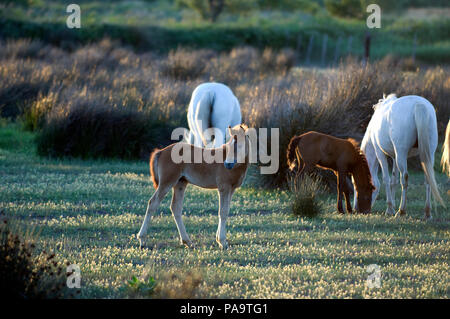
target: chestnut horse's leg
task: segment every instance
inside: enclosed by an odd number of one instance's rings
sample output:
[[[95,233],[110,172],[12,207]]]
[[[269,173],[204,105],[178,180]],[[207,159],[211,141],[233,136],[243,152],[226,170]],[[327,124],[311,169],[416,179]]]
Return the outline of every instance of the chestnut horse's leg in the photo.
[[[137,235],[138,240],[139,240],[141,249],[145,244],[144,241],[144,237],[146,236],[149,222],[153,212],[158,208],[161,202],[167,193],[170,189],[171,188],[167,186],[163,186],[160,184],[156,191],[150,199],[147,208],[143,223],[138,234]]]
[[[182,220],[182,211],[184,195],[186,187],[188,183],[184,180],[180,180],[173,188],[172,200],[170,208],[176,224],[177,228],[179,232],[180,238],[181,243],[191,248],[193,245],[186,231],[184,224]]]
[[[219,188],[219,221],[218,228],[216,234],[216,240],[219,245],[222,249],[228,249],[228,244],[226,238],[226,223],[228,216],[230,205],[232,195],[234,190],[232,190],[230,186]]]
[[[337,208],[339,213],[344,214],[344,212],[342,204],[342,196],[344,192],[344,188],[346,183],[345,177],[346,175],[342,173],[338,172],[336,173],[337,177],[337,191],[338,195],[337,202]]]
[[[343,191],[344,193],[346,204],[347,213],[350,214],[352,214],[352,209],[350,197],[350,190],[348,182],[348,180],[345,176],[344,181],[345,179],[344,189]]]

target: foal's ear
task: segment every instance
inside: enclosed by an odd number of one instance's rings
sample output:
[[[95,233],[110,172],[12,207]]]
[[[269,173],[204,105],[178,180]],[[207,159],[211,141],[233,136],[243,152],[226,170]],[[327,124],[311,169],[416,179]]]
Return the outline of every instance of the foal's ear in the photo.
[[[232,133],[231,126],[228,126],[228,131],[230,138],[233,134]]]

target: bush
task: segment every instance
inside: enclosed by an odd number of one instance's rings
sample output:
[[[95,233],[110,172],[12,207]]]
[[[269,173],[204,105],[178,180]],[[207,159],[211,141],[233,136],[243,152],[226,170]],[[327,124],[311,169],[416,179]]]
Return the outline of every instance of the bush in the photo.
[[[124,296],[130,298],[143,298],[166,299],[189,299],[203,297],[203,293],[200,286],[203,282],[202,276],[198,270],[187,270],[181,271],[178,269],[174,270],[166,270],[164,273],[160,272],[154,277],[147,272],[142,279],[140,279],[133,275],[132,279],[127,281],[121,289]]]
[[[169,76],[175,79],[180,80],[187,80],[196,79],[204,73],[205,66],[205,62],[215,55],[213,51],[207,50],[203,50],[191,51],[183,49],[179,49],[175,51],[170,51],[166,60],[162,64],[161,73],[165,76]]]
[[[66,285],[67,274],[55,259],[55,255],[43,252],[37,256],[34,252],[35,247],[33,241],[21,234],[16,230],[14,231],[7,221],[3,219],[0,226],[0,297],[2,300],[9,299],[36,299],[61,298],[73,296],[69,291]]]
[[[305,217],[312,218],[317,216],[323,209],[323,205],[318,201],[317,197],[323,189],[322,183],[320,177],[316,176],[309,176],[304,174],[301,176],[297,175],[290,178],[289,183],[289,187],[291,194],[290,198],[291,204],[291,211],[294,216],[299,217]]]
[[[131,110],[102,106],[78,104],[61,114],[57,114],[49,117],[46,124],[37,139],[37,151],[42,156],[53,156],[57,157],[66,156],[86,158],[98,158],[113,157],[125,159],[142,158],[146,157],[154,147],[166,146],[170,140],[171,127],[146,114]]]
[[[333,15],[338,17],[349,18],[361,18],[365,14],[365,10],[362,6],[361,0],[325,0],[325,6],[328,11]]]

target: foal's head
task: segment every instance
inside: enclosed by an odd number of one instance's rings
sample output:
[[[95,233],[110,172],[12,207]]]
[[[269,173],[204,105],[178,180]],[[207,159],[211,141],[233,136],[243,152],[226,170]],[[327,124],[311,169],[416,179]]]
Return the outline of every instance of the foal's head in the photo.
[[[372,204],[372,194],[375,188],[372,182],[372,179],[369,167],[364,153],[360,150],[358,146],[354,144],[357,155],[357,164],[353,171],[353,178],[357,194],[358,210],[359,213],[363,213],[365,214],[370,213]]]
[[[241,124],[233,127],[234,128],[228,127],[228,133],[230,137],[229,141],[225,144],[226,150],[226,157],[224,165],[227,169],[232,169],[236,163],[245,163],[247,158],[249,154],[249,139],[245,132],[249,129],[245,124]]]

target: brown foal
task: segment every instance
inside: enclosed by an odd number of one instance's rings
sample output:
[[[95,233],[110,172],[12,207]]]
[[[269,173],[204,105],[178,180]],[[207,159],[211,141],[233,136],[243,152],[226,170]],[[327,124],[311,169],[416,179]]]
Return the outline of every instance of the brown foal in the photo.
[[[316,132],[311,131],[298,136],[294,136],[290,141],[287,152],[287,161],[290,171],[294,170],[298,162],[300,172],[304,171],[308,173],[315,166],[325,169],[330,169],[337,175],[337,190],[338,194],[337,203],[337,208],[340,213],[344,213],[342,202],[342,195],[345,196],[347,212],[351,214],[352,210],[350,199],[350,189],[346,179],[350,174],[356,189],[359,206],[357,208],[359,213],[370,213],[371,207],[371,197],[374,189],[369,168],[365,156],[358,147],[356,141],[349,139],[342,139]]]

